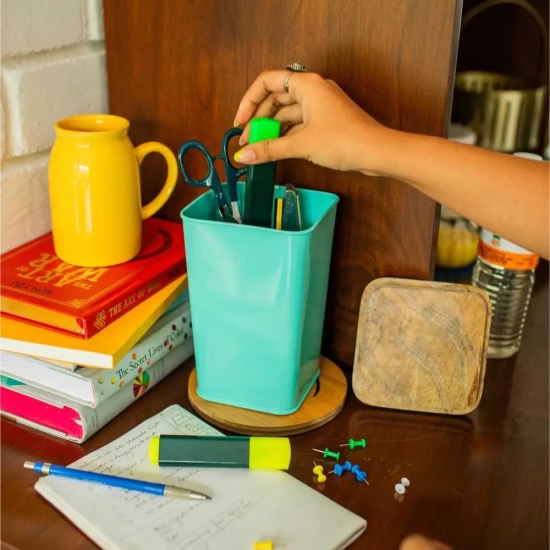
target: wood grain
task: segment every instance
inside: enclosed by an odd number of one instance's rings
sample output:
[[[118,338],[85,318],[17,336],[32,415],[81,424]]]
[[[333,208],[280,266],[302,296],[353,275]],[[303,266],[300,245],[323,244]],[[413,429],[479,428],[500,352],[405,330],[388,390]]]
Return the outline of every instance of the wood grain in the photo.
[[[288,415],[274,415],[221,404],[203,400],[197,393],[197,378],[195,369],[190,375],[188,389],[188,398],[195,411],[207,421],[218,427],[241,434],[252,435],[277,435],[282,436],[293,435],[306,432],[319,427],[334,419],[341,410],[345,401],[347,390],[347,380],[343,373],[336,364],[321,356],[320,365],[320,376],[302,405],[295,413]]]
[[[384,124],[412,132],[441,136],[445,135],[449,117],[461,0],[280,0],[272,3],[253,0],[157,0],[153,1],[105,0],[104,5],[110,111],[131,120],[130,136],[134,144],[156,139],[168,145],[175,153],[184,141],[197,138],[214,153],[219,151],[224,132],[232,126],[236,110],[243,93],[262,70],[285,67],[290,61],[301,60],[308,68],[336,81],[356,102]],[[323,355],[352,366],[359,305],[364,286],[378,276],[397,276],[422,279],[432,279],[435,256],[435,240],[439,209],[436,203],[401,182],[323,169],[298,160],[278,163],[278,182],[333,192],[340,195],[324,336]],[[147,158],[143,165],[144,200],[149,200],[160,190],[166,172],[161,159]],[[178,187],[159,215],[176,220],[181,209],[201,191],[186,185],[180,176]],[[189,159],[192,175],[204,175],[206,165],[197,157]]]
[[[341,505],[367,518],[369,525],[368,531],[351,546],[350,550],[379,549],[397,550],[403,537],[415,531],[443,541],[456,550],[521,550],[549,548],[549,430],[548,263],[542,262],[527,319],[521,350],[515,358],[488,361],[483,396],[479,407],[467,416],[452,417],[376,409],[363,405],[350,391],[344,407],[335,419],[319,429],[291,437],[292,457],[289,473]],[[0,426],[2,455],[1,482],[2,547],[23,550],[97,550],[96,546],[33,490],[38,475],[21,467],[26,460],[68,464],[110,442],[173,403],[178,403],[192,411],[187,396],[187,382],[194,363],[191,359],[187,365],[156,386],[83,445],[66,443],[3,419]],[[353,478],[330,476],[323,488],[313,482],[312,460],[323,462],[313,448],[335,448],[351,439],[367,439],[367,449],[344,450],[341,458],[361,465],[368,474],[370,485],[358,484]],[[402,502],[395,501],[393,487],[404,475],[412,481]],[[324,470],[329,472],[332,462],[326,461]]]
[[[431,282],[381,278],[367,286],[362,296],[353,378],[353,391],[361,401],[372,406],[431,413],[468,414],[478,406],[483,390],[491,316],[491,303],[485,292],[472,286]]]

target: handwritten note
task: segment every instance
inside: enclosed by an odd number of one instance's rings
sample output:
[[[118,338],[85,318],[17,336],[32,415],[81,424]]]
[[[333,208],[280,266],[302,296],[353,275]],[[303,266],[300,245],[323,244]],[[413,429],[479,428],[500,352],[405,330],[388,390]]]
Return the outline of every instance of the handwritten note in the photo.
[[[141,479],[194,489],[210,494],[214,498],[209,501],[190,501],[174,499],[53,476],[43,477],[36,483],[35,488],[102,548],[142,550],[218,550],[239,550],[252,548],[255,541],[269,539],[288,550],[310,548],[328,549],[343,548],[366,527],[365,521],[284,472],[240,469],[174,467],[164,469],[149,463],[147,452],[151,435],[170,434],[201,435],[221,435],[222,434],[178,405],[173,405],[108,445],[70,465],[85,470]]]

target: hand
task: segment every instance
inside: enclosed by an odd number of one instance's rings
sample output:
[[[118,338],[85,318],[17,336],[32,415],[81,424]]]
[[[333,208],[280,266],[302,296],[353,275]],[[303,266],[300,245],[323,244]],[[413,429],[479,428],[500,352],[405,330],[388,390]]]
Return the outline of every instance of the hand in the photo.
[[[338,170],[353,170],[371,174],[377,174],[377,150],[381,146],[386,129],[360,108],[332,81],[324,79],[316,73],[294,73],[289,81],[289,93],[284,92],[284,83],[289,71],[266,71],[258,77],[245,94],[239,106],[235,120],[235,126],[245,126],[241,140],[241,145],[248,142],[250,119],[257,117],[270,117],[281,121],[282,137],[249,145],[236,153],[235,161],[245,164],[257,164],[284,159],[305,159],[318,165]]]
[[[438,541],[432,539],[428,539],[420,535],[411,535],[405,538],[401,543],[399,550],[451,550],[450,547]]]

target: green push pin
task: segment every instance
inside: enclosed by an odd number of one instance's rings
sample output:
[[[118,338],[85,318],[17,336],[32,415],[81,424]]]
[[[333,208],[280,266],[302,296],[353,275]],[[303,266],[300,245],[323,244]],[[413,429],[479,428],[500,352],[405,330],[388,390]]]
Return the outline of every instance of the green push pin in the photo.
[[[356,447],[361,447],[365,448],[366,447],[366,443],[365,439],[357,440],[350,439],[348,444],[344,444],[340,445],[340,447],[345,446],[349,446],[352,450]]]
[[[335,460],[339,460],[340,454],[340,452],[332,452],[327,448],[326,447],[324,451],[316,449],[312,449],[317,452],[323,453],[324,457],[324,458],[331,457],[337,459]]]

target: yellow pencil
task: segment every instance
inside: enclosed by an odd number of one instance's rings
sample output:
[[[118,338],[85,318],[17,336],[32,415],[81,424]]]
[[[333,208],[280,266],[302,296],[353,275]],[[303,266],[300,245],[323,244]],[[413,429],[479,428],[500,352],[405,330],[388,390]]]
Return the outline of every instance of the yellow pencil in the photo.
[[[274,227],[278,230],[281,230],[282,224],[282,217],[283,203],[283,199],[278,198],[276,203],[276,227]]]

